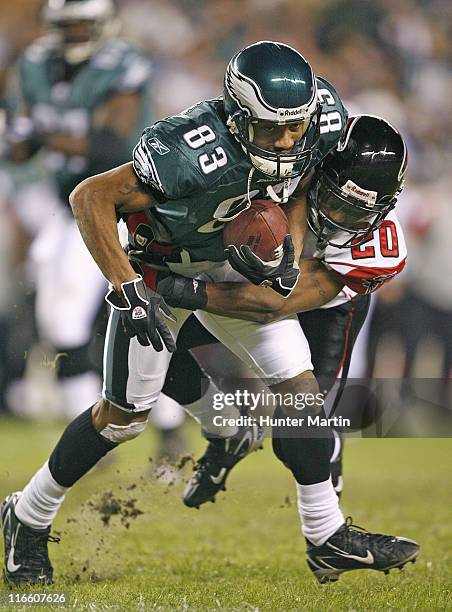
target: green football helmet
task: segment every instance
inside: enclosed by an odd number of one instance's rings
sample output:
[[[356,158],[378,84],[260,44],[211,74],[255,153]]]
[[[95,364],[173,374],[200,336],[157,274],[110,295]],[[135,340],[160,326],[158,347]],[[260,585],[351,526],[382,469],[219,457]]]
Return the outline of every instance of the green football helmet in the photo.
[[[310,65],[300,53],[290,46],[278,42],[262,41],[244,48],[233,57],[227,66],[224,82],[224,104],[228,128],[241,145],[255,168],[266,175],[280,179],[302,176],[309,171],[320,133],[319,129],[320,105],[318,100],[316,80]],[[253,125],[261,121],[270,122],[278,125],[305,124],[302,135],[290,152],[278,152],[264,149],[253,142],[254,131]]]
[[[43,12],[44,20],[57,34],[66,61],[70,64],[78,64],[87,60],[105,40],[115,35],[119,30],[119,22],[116,17],[116,10],[113,0],[47,0]],[[80,32],[75,32],[76,36],[70,33],[71,24],[81,24],[86,28],[80,37]]]

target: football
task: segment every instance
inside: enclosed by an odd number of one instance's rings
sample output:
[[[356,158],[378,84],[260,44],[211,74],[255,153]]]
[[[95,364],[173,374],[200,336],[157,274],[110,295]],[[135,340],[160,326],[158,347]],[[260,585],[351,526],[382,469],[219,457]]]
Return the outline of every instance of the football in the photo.
[[[238,248],[243,245],[248,245],[255,254],[264,261],[271,261],[277,259],[281,254],[284,237],[289,233],[289,227],[286,215],[280,206],[271,200],[254,200],[251,206],[225,225],[223,236],[224,246],[234,245]]]

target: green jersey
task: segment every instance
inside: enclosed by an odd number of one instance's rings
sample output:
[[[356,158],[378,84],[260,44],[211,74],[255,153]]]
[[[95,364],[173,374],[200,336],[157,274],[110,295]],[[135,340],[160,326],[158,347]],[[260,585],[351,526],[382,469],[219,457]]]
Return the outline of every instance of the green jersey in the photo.
[[[147,89],[150,72],[150,62],[127,43],[117,39],[110,40],[101,46],[89,60],[73,69],[65,63],[52,37],[48,36],[37,40],[26,50],[19,63],[19,79],[23,100],[28,109],[37,135],[43,137],[44,143],[46,134],[57,133],[74,137],[88,137],[93,128],[93,118],[97,110],[113,95],[139,92],[141,96],[141,110],[135,127],[124,149],[124,158],[118,161],[123,164],[128,161],[130,149],[136,141],[144,126],[149,123]],[[101,171],[93,166],[90,156],[66,156],[63,152],[47,149],[45,153],[47,167],[56,180],[60,196],[64,199],[83,178]]]
[[[212,261],[216,262],[225,260],[222,232],[225,223],[239,213],[247,205],[248,199],[268,198],[267,189],[270,185],[277,194],[285,186],[281,179],[273,179],[257,171],[251,173],[252,165],[241,146],[231,134],[226,124],[222,98],[199,103],[178,115],[163,120],[146,129],[134,150],[133,161],[135,172],[142,182],[149,186],[159,203],[144,213],[128,216],[128,224],[131,244],[136,249],[153,251],[153,241],[175,245],[183,255],[182,260],[188,262]],[[337,144],[345,127],[347,113],[333,87],[323,79],[318,78],[318,94],[323,107],[320,122],[320,138],[317,152],[312,161],[312,167],[320,162]],[[297,187],[295,178],[292,191]]]

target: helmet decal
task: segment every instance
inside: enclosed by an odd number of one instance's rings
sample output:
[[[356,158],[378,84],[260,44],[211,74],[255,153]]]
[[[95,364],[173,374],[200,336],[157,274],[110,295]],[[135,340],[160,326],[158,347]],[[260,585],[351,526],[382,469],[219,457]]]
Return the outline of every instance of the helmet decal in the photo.
[[[256,83],[239,72],[234,65],[228,66],[226,74],[225,84],[231,96],[240,108],[244,110],[250,115],[257,116],[264,119],[266,115],[272,117],[275,109],[266,104]]]
[[[375,205],[378,195],[376,191],[365,190],[349,179],[341,188],[342,193],[345,195],[350,195],[364,202],[366,206],[371,208]]]

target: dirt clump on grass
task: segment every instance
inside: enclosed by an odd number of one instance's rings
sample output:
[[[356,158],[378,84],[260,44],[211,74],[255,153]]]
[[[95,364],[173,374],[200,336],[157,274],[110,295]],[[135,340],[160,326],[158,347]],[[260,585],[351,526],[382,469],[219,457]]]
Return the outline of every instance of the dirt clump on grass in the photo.
[[[129,528],[131,520],[134,520],[145,512],[136,507],[137,498],[122,499],[118,497],[111,491],[105,491],[98,502],[90,501],[88,503],[89,508],[99,514],[102,521],[105,526],[109,526],[111,518],[114,516],[119,516],[121,524],[125,527]]]

